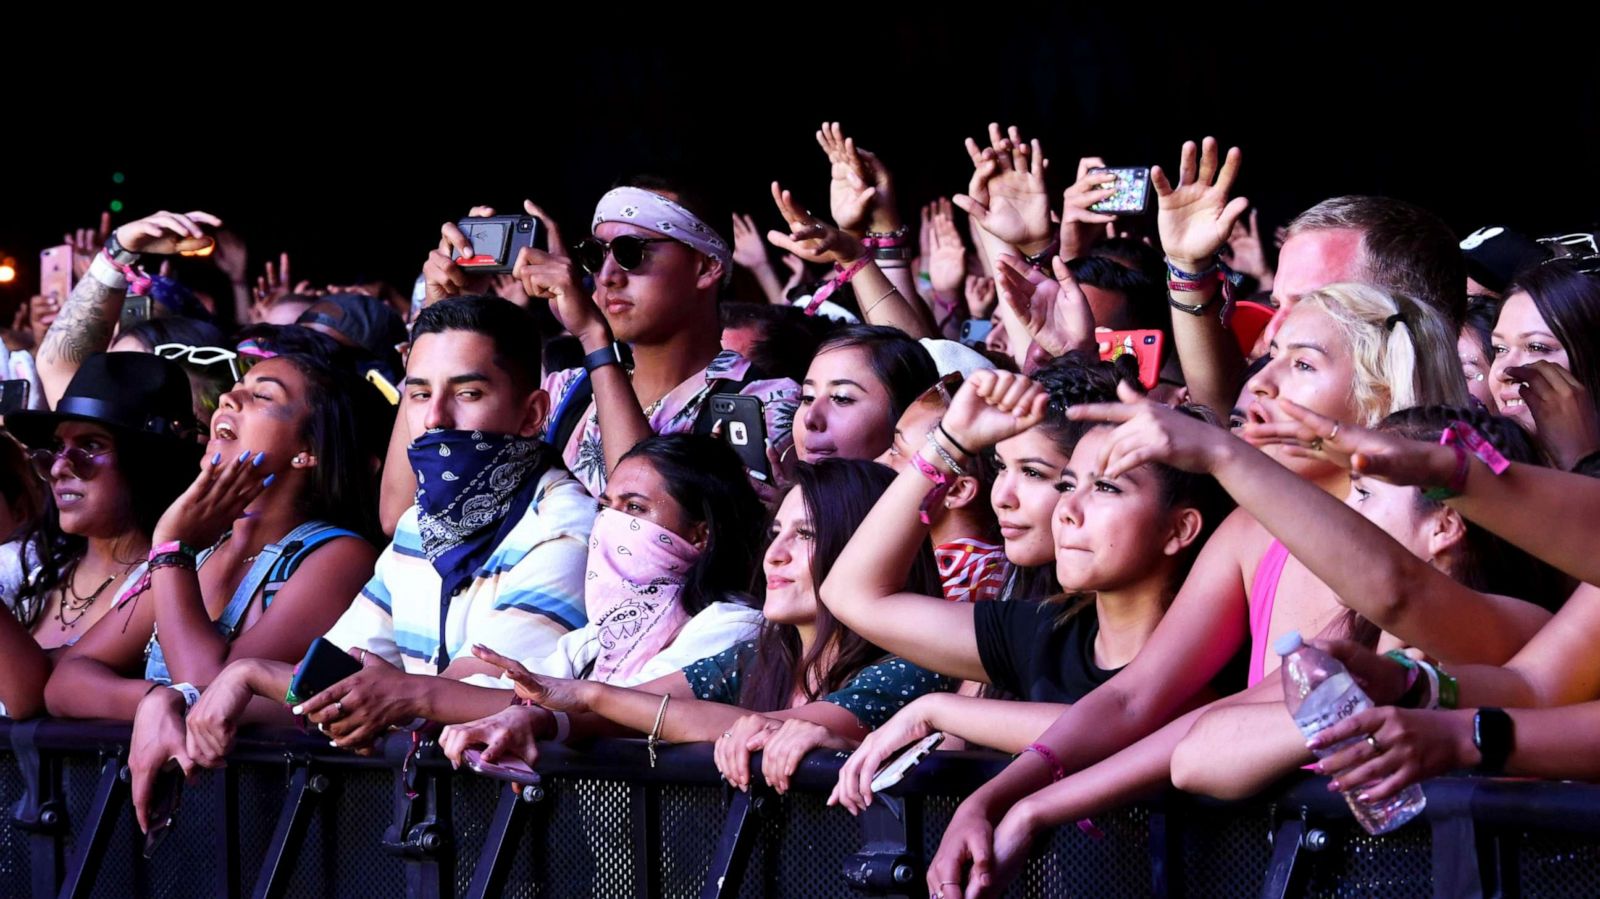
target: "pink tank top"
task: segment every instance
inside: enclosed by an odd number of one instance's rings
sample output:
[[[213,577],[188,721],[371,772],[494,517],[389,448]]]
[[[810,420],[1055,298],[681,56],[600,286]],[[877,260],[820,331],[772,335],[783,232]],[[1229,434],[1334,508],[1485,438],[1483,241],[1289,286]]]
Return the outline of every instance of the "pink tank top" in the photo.
[[[1251,639],[1251,654],[1247,680],[1247,685],[1252,687],[1264,678],[1265,661],[1268,649],[1270,624],[1276,593],[1284,566],[1290,555],[1286,547],[1281,541],[1274,539],[1260,561],[1252,583],[1249,600],[1249,620]]]

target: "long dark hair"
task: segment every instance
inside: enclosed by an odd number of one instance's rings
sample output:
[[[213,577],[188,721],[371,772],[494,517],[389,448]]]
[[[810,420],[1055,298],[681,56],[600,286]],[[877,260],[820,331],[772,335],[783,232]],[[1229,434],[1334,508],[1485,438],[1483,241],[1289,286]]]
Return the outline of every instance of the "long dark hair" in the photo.
[[[664,482],[671,497],[693,522],[707,525],[707,541],[703,553],[687,573],[681,603],[691,617],[714,602],[735,599],[752,584],[761,556],[760,533],[766,513],[735,451],[723,440],[690,434],[648,436],[623,455],[620,461],[639,458],[647,462]]]
[[[926,348],[897,328],[871,325],[847,325],[830,332],[816,350],[816,355],[838,349],[857,347],[865,350],[872,373],[885,386],[891,401],[889,424],[891,429],[902,413],[925,391],[936,383],[939,377],[937,368]]]
[[[319,355],[292,353],[276,356],[292,365],[306,380],[305,402],[309,411],[302,433],[317,459],[309,485],[300,498],[300,508],[307,516],[351,530],[379,546],[384,542],[377,518],[377,474],[390,428],[385,419],[389,407],[371,385],[360,379],[350,367]]]
[[[1528,293],[1540,315],[1567,352],[1570,372],[1589,390],[1592,399],[1600,404],[1600,321],[1600,276],[1583,273],[1563,258],[1535,266],[1522,272],[1507,291]]]
[[[113,441],[113,464],[126,483],[133,515],[132,528],[148,538],[166,510],[196,477],[202,447],[191,441],[178,442],[133,434],[119,428],[106,428]],[[87,551],[88,538],[63,531],[52,491],[45,489],[43,509],[23,539],[37,548],[40,564],[19,589],[16,606],[19,623],[31,629],[42,610],[44,597],[63,583]]]
[[[799,633],[796,627],[764,621],[752,652],[745,657],[739,706],[754,711],[772,711],[788,708],[797,689],[811,702],[839,689],[865,667],[884,657],[884,652],[837,621],[818,597],[813,646],[802,655]],[[815,465],[799,464],[794,489],[799,490],[814,533],[810,566],[814,590],[824,581],[832,565],[873,506],[895,477],[892,470],[875,462],[829,458]],[[924,540],[911,567],[905,591],[929,595],[939,595],[939,579],[931,548]]]

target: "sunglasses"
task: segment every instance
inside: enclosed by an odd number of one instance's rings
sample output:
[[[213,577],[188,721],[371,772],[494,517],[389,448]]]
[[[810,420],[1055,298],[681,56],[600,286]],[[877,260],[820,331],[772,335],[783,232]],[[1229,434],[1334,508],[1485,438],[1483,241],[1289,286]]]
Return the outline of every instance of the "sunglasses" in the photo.
[[[245,372],[256,362],[261,360],[257,357],[243,356],[239,353],[225,348],[212,346],[194,346],[178,343],[169,343],[156,346],[153,352],[160,357],[179,362],[186,362],[197,367],[205,368],[222,363],[227,364],[234,383],[241,381]]]
[[[608,242],[592,237],[578,242],[573,248],[577,261],[589,274],[598,275],[603,267],[606,255],[610,254],[620,269],[631,272],[643,263],[646,245],[654,243],[675,242],[670,238],[643,238],[630,235],[622,235]]]
[[[79,447],[64,447],[60,450],[38,449],[30,450],[27,455],[35,473],[42,481],[49,483],[52,479],[52,470],[57,459],[64,459],[67,464],[68,474],[76,480],[87,481],[93,478],[103,464],[101,460],[112,455],[113,451],[108,449],[93,454]]]

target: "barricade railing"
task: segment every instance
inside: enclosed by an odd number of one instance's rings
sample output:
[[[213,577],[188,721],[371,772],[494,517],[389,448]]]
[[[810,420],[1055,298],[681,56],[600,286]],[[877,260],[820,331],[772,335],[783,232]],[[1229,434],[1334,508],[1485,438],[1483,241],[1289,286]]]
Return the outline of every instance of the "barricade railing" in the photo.
[[[428,743],[408,762],[409,736],[396,734],[372,756],[357,756],[295,731],[244,731],[227,767],[203,773],[185,788],[172,832],[147,859],[131,810],[126,771],[127,724],[56,720],[0,721],[0,798],[8,812],[0,829],[0,896],[322,897],[327,896],[615,897],[926,896],[923,869],[960,799],[1002,769],[1006,758],[982,752],[936,752],[858,819],[824,805],[844,756],[821,751],[806,758],[785,797],[759,786],[740,793],[721,782],[708,744],[666,747],[652,768],[641,740],[611,740],[577,748],[547,746],[537,764],[544,782],[523,790],[451,767]],[[1218,803],[1176,793],[1095,818],[1095,828],[1063,827],[1041,840],[1010,896],[1593,896],[1600,875],[1600,786],[1448,777],[1427,783],[1428,808],[1418,820],[1383,838],[1365,835],[1321,778],[1296,778],[1248,803]]]

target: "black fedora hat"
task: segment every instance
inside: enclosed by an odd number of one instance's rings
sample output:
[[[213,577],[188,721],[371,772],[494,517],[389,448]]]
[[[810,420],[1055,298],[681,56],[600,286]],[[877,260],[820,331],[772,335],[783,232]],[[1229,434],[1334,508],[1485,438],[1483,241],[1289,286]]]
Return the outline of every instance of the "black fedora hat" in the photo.
[[[180,365],[152,354],[134,352],[95,353],[85,358],[54,410],[19,410],[6,415],[5,427],[22,442],[32,448],[49,447],[58,424],[67,421],[95,422],[119,433],[177,447],[198,447],[194,440],[195,422],[189,380]]]

